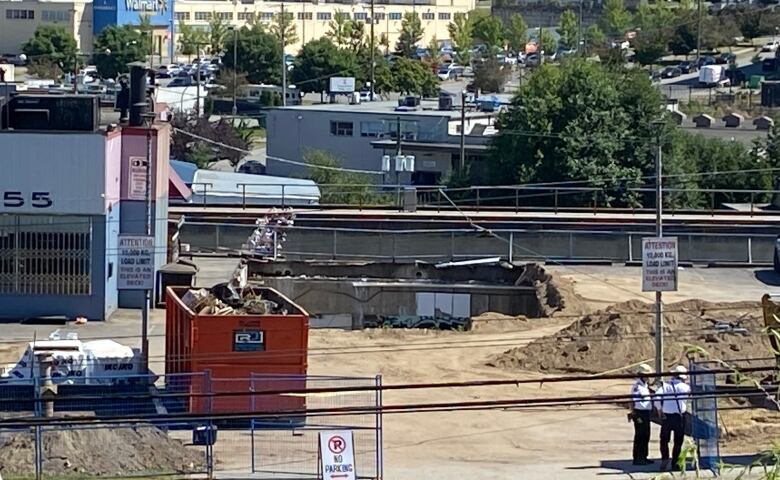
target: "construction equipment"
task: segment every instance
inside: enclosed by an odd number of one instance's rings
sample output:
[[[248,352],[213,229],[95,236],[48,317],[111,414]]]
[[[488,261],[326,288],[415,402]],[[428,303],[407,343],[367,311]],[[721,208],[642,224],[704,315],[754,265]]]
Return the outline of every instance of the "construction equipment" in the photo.
[[[780,298],[780,296],[776,295],[765,294],[761,299],[764,322],[768,332],[770,344],[772,348],[778,370],[780,370],[780,304],[774,300]]]

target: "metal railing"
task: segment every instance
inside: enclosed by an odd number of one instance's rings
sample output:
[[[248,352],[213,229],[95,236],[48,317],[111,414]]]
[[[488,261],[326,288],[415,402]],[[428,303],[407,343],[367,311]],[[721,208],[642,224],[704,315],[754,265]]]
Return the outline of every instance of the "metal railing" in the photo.
[[[475,211],[519,211],[531,209],[558,212],[562,210],[623,213],[655,212],[655,189],[651,187],[614,187],[519,185],[475,186],[454,188],[432,185],[412,186],[408,185],[340,184],[299,185],[255,183],[237,183],[235,190],[215,190],[212,183],[194,183],[201,198],[194,204],[180,204],[207,207],[239,207],[244,210],[264,206],[301,206],[368,209],[373,208],[407,209],[411,207],[439,211],[460,208]],[[665,187],[665,213],[707,212],[711,215],[718,213],[780,215],[780,211],[759,210],[756,206],[756,202],[769,203],[780,190],[770,189],[733,189]],[[631,195],[632,206],[610,207],[620,195]],[[743,211],[722,207],[724,203],[746,204]],[[257,192],[246,191],[251,187],[261,187],[269,189],[259,197]],[[220,200],[209,197],[209,193],[224,198]],[[224,197],[236,199],[232,202],[225,202]],[[319,188],[319,201],[313,190]],[[413,193],[413,201],[407,197]]]

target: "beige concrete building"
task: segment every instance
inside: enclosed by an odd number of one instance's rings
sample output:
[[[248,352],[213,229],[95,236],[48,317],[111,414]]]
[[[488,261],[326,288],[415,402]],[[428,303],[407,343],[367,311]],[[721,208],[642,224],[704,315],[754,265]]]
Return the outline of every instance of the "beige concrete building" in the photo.
[[[91,53],[93,42],[93,19],[92,0],[0,0],[0,54],[17,54],[21,52],[21,45],[32,37],[37,27],[44,24],[61,25],[75,37],[79,49],[85,53]]]
[[[370,13],[370,4],[366,2],[333,3],[327,2],[288,2],[243,0],[239,2],[223,1],[177,0],[174,7],[176,23],[183,22],[207,30],[210,19],[214,16],[219,16],[228,23],[241,27],[253,18],[265,23],[270,23],[276,14],[280,13],[283,5],[284,11],[292,14],[295,21],[298,42],[286,48],[286,53],[294,54],[300,49],[302,44],[325,35],[330,31],[330,21],[339,13],[355,20],[369,21]],[[449,39],[448,26],[455,13],[464,13],[475,8],[475,0],[402,0],[398,2],[375,2],[374,10],[376,19],[375,30],[376,41],[379,48],[380,37],[384,35],[389,41],[389,50],[393,50],[401,28],[401,21],[405,13],[413,12],[419,15],[424,31],[424,37],[421,42],[421,46],[427,46],[431,39],[444,40]],[[367,35],[370,27],[366,25]]]

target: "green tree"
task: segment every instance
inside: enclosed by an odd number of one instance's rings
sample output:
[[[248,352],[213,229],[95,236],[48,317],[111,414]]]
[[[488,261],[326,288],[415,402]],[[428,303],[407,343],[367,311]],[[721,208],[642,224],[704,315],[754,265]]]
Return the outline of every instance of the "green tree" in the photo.
[[[32,73],[37,74],[42,78],[51,78],[56,75],[57,79],[65,71],[74,71],[81,63],[77,51],[77,44],[75,38],[62,27],[53,25],[40,25],[36,29],[32,37],[22,45],[22,51],[27,55]]]
[[[610,69],[600,64],[582,59],[576,59],[558,66],[546,64],[537,69],[519,89],[507,112],[500,117],[498,124],[499,134],[491,141],[491,152],[482,171],[475,171],[472,181],[499,184],[529,183],[588,179],[605,189],[602,202],[628,204],[633,201],[625,186],[640,185],[642,176],[650,173],[653,165],[652,149],[639,150],[635,146],[634,139],[654,139],[651,121],[663,115],[663,102],[659,93],[642,73]],[[513,132],[534,132],[534,135],[518,135]],[[571,201],[583,201],[581,197]]]
[[[350,20],[348,27],[348,40],[347,45],[353,52],[357,52],[366,44],[366,38],[365,23],[357,20]]]
[[[504,48],[504,38],[505,30],[503,24],[499,18],[492,16],[485,16],[476,20],[473,27],[473,38],[478,41],[482,42],[489,50],[494,53]]]
[[[455,13],[452,22],[448,24],[448,30],[458,61],[463,65],[468,65],[471,60],[471,49],[473,45],[473,36],[472,25],[465,13]]]
[[[394,80],[395,90],[403,94],[418,95],[428,97],[437,95],[439,90],[439,79],[434,73],[421,62],[405,57],[400,57],[396,59],[391,68]]]
[[[128,71],[127,63],[143,61],[149,53],[142,34],[132,25],[109,25],[95,39],[93,60],[101,76],[105,78],[114,78]]]
[[[544,53],[548,55],[554,53],[557,49],[557,42],[553,34],[549,30],[543,29],[541,33],[539,40],[541,49]]]
[[[328,151],[311,149],[304,152],[303,158],[308,167],[308,177],[321,187],[321,203],[338,204],[365,204],[375,202],[379,199],[370,186],[373,182],[368,176],[342,170],[342,161]]]
[[[417,44],[421,40],[424,33],[419,16],[416,12],[406,12],[402,20],[402,27],[396,45],[396,53],[400,56],[410,58],[415,55]]]
[[[197,116],[192,113],[186,114],[178,113],[173,116],[171,123],[173,130],[171,137],[171,157],[193,163],[202,168],[207,168],[209,164],[219,160],[226,159],[235,167],[251,147],[251,140],[245,128],[238,128],[229,120],[224,118],[214,122],[208,120],[208,116]]]
[[[509,49],[516,53],[524,52],[526,44],[528,43],[528,26],[522,15],[515,13],[509,17],[509,24],[506,29],[505,35]]]
[[[604,4],[602,14],[599,20],[599,25],[604,32],[609,36],[616,37],[623,37],[630,27],[632,19],[631,15],[625,7],[623,0],[604,0]]]
[[[329,29],[325,36],[331,39],[333,43],[339,47],[344,47],[348,45],[350,35],[351,21],[348,15],[339,9],[336,9],[332,19],[329,23]]]
[[[177,27],[177,29],[179,36],[179,53],[188,57],[188,58],[194,55],[197,55],[199,45],[206,43],[206,36],[202,30],[197,29],[186,23],[180,21]]]
[[[281,42],[283,35],[285,47],[298,42],[297,31],[292,12],[284,12],[284,14],[280,13],[275,14],[269,30],[271,35],[276,39],[277,43]]]
[[[640,31],[632,42],[636,57],[636,61],[642,65],[651,65],[656,63],[662,56],[666,54],[668,47],[668,40],[662,30],[649,29]]]
[[[323,92],[328,90],[329,78],[336,76],[358,76],[358,64],[356,55],[352,51],[345,49],[339,49],[329,38],[321,37],[305,44],[296,58],[291,75],[291,80],[302,92]]]
[[[473,83],[475,88],[482,92],[495,93],[499,93],[503,92],[505,84],[508,78],[509,72],[499,60],[494,55],[484,61],[477,64],[474,70],[474,79]]]
[[[209,37],[208,39],[211,55],[219,55],[224,53],[226,40],[228,34],[229,26],[226,21],[219,16],[217,12],[214,12],[209,23]]]
[[[225,55],[223,59],[226,68],[238,70],[247,74],[247,79],[250,83],[281,84],[281,73],[282,51],[278,37],[274,37],[271,33],[265,31],[262,25],[256,24],[249,27],[242,27],[237,36],[238,40],[236,49],[237,65],[233,65],[233,55]],[[231,35],[228,39],[228,50],[232,51],[234,39]]]
[[[585,46],[588,52],[597,51],[607,46],[607,40],[606,36],[600,28],[596,25],[590,25],[585,32]]]
[[[569,49],[577,48],[577,44],[579,35],[579,20],[576,14],[571,9],[567,9],[561,14],[560,26],[557,30],[560,37],[559,43],[562,48]]]

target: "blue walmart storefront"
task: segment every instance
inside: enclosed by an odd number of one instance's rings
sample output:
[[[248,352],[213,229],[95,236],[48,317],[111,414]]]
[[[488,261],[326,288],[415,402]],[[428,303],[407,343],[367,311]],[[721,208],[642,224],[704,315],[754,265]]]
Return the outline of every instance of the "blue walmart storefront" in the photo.
[[[173,40],[174,36],[174,0],[93,0],[93,14],[94,36],[96,37],[107,27],[111,25],[138,25],[142,16],[148,16],[153,27],[153,47],[155,58],[159,61],[166,57],[173,58],[175,45]]]

